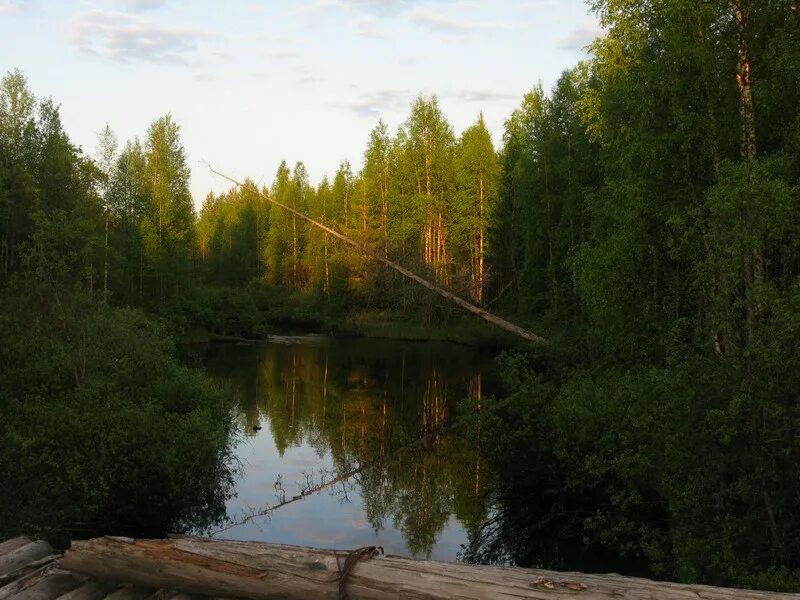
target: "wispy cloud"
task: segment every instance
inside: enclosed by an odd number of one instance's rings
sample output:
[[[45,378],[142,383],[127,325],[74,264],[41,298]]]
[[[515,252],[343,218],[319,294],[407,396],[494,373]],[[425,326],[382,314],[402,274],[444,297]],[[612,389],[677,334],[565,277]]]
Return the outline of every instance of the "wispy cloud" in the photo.
[[[159,8],[166,6],[167,0],[113,0],[114,4],[125,10],[136,12],[142,12]]]
[[[486,103],[496,101],[514,100],[518,99],[518,94],[507,93],[491,89],[463,89],[446,93],[445,95],[466,102],[473,102]]]
[[[342,0],[315,0],[311,2],[295,8],[297,13],[310,13],[330,11],[345,10],[350,7]]]
[[[507,27],[507,24],[499,21],[473,21],[460,19],[433,12],[427,9],[415,9],[409,13],[409,18],[411,22],[419,26],[435,31],[447,33],[460,33],[460,34],[499,29]]]
[[[380,17],[391,17],[396,16],[414,5],[415,0],[316,0],[304,6],[303,10],[309,11],[332,10],[354,10]]]
[[[323,78],[318,77],[308,74],[310,75],[304,75],[295,79],[295,83],[299,85],[312,85],[324,82]]]
[[[362,94],[360,98],[348,104],[347,107],[361,117],[374,118],[380,117],[386,113],[401,110],[408,106],[415,96],[415,94],[409,90],[403,89],[381,89]]]
[[[355,26],[356,30],[361,36],[381,39],[389,37],[388,31],[382,28],[377,20],[371,17],[363,17],[355,20]]]
[[[304,6],[303,10],[309,11],[322,10],[353,10],[376,17],[385,18],[395,17],[412,9],[418,4],[420,0],[314,0]],[[427,4],[454,4],[458,2],[462,4],[469,4],[461,0],[428,0]]]
[[[543,8],[551,6],[557,4],[557,0],[526,0],[526,1],[519,3],[516,7],[517,10],[524,11],[529,11]]]
[[[297,59],[299,58],[299,54],[297,52],[290,50],[275,50],[268,54],[269,58],[279,61],[285,61]]]
[[[356,100],[346,104],[347,108],[361,117],[373,119],[384,116],[388,113],[402,114],[421,93],[426,94],[424,90],[415,90],[400,88],[383,88],[359,93],[353,92],[352,96],[357,96]],[[466,88],[442,92],[439,97],[449,98],[469,103],[482,103],[486,104],[497,101],[517,100],[519,95],[487,88]],[[354,89],[358,86],[350,86]]]
[[[575,28],[566,35],[558,39],[556,44],[558,49],[568,51],[580,51],[590,44],[598,37],[604,36],[606,32],[601,28],[599,24],[583,24]]]
[[[356,9],[381,17],[388,17],[395,16],[413,7],[415,0],[342,0]]]
[[[26,0],[0,0],[0,15],[10,15],[19,12],[23,9],[28,7],[31,3]]]
[[[162,64],[188,64],[197,51],[200,40],[214,36],[211,31],[188,27],[166,26],[140,16],[125,13],[90,10],[76,16],[69,25],[68,34],[69,41],[81,52],[99,56],[116,61],[126,63],[141,61]]]

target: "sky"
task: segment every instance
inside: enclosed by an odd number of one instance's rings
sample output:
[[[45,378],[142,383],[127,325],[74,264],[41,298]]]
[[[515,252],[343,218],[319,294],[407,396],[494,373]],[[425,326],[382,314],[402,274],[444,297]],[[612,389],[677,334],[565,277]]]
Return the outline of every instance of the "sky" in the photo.
[[[358,170],[370,131],[381,117],[393,132],[406,118],[415,96],[436,94],[457,135],[483,113],[496,144],[501,143],[504,120],[538,81],[550,89],[562,71],[585,57],[585,46],[600,33],[600,27],[583,0],[109,0],[0,0],[0,72],[21,68],[37,97],[52,97],[60,106],[64,126],[72,141],[93,156],[98,134],[107,122],[122,141],[144,134],[152,120],[169,112],[179,124],[192,173],[191,190],[197,207],[209,191],[223,192],[230,184],[207,171],[202,159],[232,176],[270,183],[280,161],[304,161],[313,182],[333,173],[344,158]]]

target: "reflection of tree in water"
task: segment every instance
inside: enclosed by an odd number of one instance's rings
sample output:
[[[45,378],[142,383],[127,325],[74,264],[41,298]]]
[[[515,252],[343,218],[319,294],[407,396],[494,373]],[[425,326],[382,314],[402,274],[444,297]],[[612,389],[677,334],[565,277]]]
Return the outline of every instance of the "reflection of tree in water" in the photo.
[[[388,520],[402,533],[411,552],[427,556],[453,513],[466,525],[477,523],[484,512],[480,496],[480,461],[473,447],[454,434],[441,431],[458,401],[470,393],[480,393],[480,358],[448,347],[440,354],[419,346],[406,349],[398,360],[396,347],[378,343],[352,342],[340,349],[340,342],[328,345],[269,345],[249,350],[249,355],[259,355],[257,365],[236,359],[237,367],[229,369],[228,361],[215,360],[211,370],[217,370],[239,390],[241,412],[248,428],[252,428],[261,412],[269,416],[269,426],[279,452],[304,443],[314,448],[319,456],[330,454],[335,468],[332,477],[369,465],[352,478],[360,487],[368,522],[379,532]],[[349,491],[335,487],[337,495]]]

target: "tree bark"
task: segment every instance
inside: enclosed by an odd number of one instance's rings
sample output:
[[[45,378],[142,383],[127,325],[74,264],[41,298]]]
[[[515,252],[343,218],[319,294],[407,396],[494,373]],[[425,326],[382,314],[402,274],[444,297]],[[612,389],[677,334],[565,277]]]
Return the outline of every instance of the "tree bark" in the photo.
[[[733,0],[731,6],[734,18],[738,26],[738,57],[736,79],[739,92],[739,102],[742,133],[740,153],[742,160],[749,164],[755,160],[757,156],[755,115],[752,91],[751,61],[748,49],[748,38],[753,6],[752,0]],[[743,273],[745,286],[747,319],[747,344],[751,343],[754,338],[762,308],[756,297],[755,289],[763,280],[765,260],[760,240],[751,248],[749,243],[744,245]]]
[[[752,0],[735,0],[732,4],[733,15],[739,28],[738,53],[738,60],[736,77],[740,98],[740,112],[742,131],[742,146],[741,153],[743,158],[749,161],[756,158],[756,141],[755,118],[752,91],[751,68],[747,37],[752,13]]]
[[[349,553],[282,545],[189,538],[162,540],[134,540],[126,538],[98,538],[93,540],[74,542],[61,561],[62,568],[103,580],[120,581],[147,588],[163,588],[210,596],[242,597],[254,600],[327,598],[332,600],[340,597],[340,571]],[[701,598],[708,600],[788,600],[796,595],[676,584],[612,575],[591,575],[516,568],[440,563],[386,556],[357,561],[344,582],[350,600],[379,600],[390,599],[441,600],[445,598],[508,600],[524,598],[551,600],[580,597],[584,600],[609,600],[623,597],[629,600]]]
[[[11,549],[0,557],[0,575],[10,574],[29,563],[43,558],[53,554],[53,549],[47,542],[41,541],[29,541],[23,545],[20,545]]]
[[[485,278],[484,262],[485,250],[485,243],[484,238],[485,234],[484,213],[484,183],[482,175],[480,181],[479,216],[479,243],[478,260],[479,264],[478,273],[478,287],[477,302],[479,306],[483,306],[484,302]]]
[[[389,188],[388,179],[388,162],[384,167],[384,171],[381,183],[381,214],[383,234],[384,252],[384,257],[388,257],[388,186]]]
[[[103,297],[104,299],[104,303],[107,303],[108,297],[108,249],[109,227],[109,217],[108,212],[106,209],[105,222],[105,234],[104,257],[104,288],[103,286],[104,293]]]

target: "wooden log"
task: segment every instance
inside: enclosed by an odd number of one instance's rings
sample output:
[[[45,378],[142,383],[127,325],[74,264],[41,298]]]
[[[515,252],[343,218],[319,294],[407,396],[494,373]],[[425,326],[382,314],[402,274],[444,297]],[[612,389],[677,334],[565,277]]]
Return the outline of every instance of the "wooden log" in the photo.
[[[7,553],[0,557],[0,576],[9,574],[29,563],[47,556],[53,554],[53,548],[46,541],[37,541],[35,542],[30,542]]]
[[[83,578],[58,569],[56,563],[51,563],[26,575],[15,581],[0,588],[0,600],[7,600],[11,598],[17,600],[33,588],[37,588],[37,592],[30,592],[36,597],[48,594],[47,590],[51,589],[62,590],[59,596],[82,583]],[[36,587],[54,574],[58,576],[53,580],[39,588]],[[70,582],[75,583],[73,586]]]
[[[0,556],[17,549],[34,541],[25,536],[18,536],[20,537],[13,538],[0,543]]]
[[[0,600],[6,600],[16,595],[27,588],[33,585],[45,577],[53,568],[53,564],[48,564],[15,580],[0,587]]]
[[[42,568],[54,563],[61,555],[52,554],[42,558],[28,563],[10,573],[4,575],[0,575],[0,586],[4,586]]]
[[[107,596],[106,595],[106,600],[143,600],[152,595],[153,591],[152,589],[128,585],[125,585],[115,591]]]
[[[115,586],[97,581],[88,581],[79,587],[59,597],[59,600],[100,600],[106,597],[112,591]]]
[[[291,546],[194,538],[163,540],[125,540],[98,538],[93,540],[73,543],[61,563],[64,568],[102,579],[125,581],[144,587],[157,587],[210,596],[235,596],[254,600],[339,598],[339,569],[344,566],[348,553]],[[346,590],[351,600],[441,600],[447,598],[470,600],[507,600],[524,598],[551,600],[579,597],[583,600],[650,600],[656,598],[667,600],[777,600],[800,599],[800,595],[784,594],[667,583],[613,575],[591,575],[505,567],[479,566],[413,560],[399,557],[381,556],[355,563],[347,580]]]
[[[13,597],[14,600],[53,600],[77,588],[84,582],[84,578],[79,578],[68,572],[56,569],[51,571],[37,583],[23,590]]]

